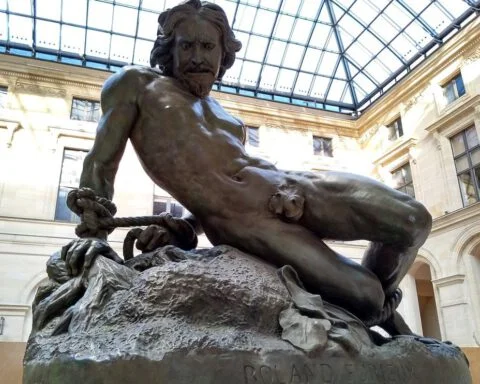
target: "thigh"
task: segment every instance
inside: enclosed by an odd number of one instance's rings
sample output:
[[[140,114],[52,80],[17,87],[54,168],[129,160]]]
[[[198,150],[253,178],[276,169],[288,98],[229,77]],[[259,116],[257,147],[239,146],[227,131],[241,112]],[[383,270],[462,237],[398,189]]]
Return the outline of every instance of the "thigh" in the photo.
[[[363,239],[372,241],[389,242],[395,242],[400,240],[409,233],[407,228],[411,223],[412,217],[415,213],[417,203],[410,197],[387,186],[377,181],[363,176],[343,172],[295,173],[289,172],[290,176],[295,177],[305,195],[305,211],[300,223],[322,237],[343,240]]]

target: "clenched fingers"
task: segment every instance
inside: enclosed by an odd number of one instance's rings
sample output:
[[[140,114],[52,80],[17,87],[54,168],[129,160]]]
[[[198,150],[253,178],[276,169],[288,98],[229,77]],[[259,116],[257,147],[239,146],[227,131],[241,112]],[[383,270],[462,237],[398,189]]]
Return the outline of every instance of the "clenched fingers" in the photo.
[[[168,230],[160,226],[156,225],[152,225],[143,230],[139,236],[136,243],[136,248],[144,252],[153,250],[161,246],[169,244],[170,240],[170,235]]]
[[[67,269],[71,275],[76,276],[79,271],[79,267],[82,263],[85,253],[89,246],[90,241],[86,240],[78,241],[77,244],[70,248],[66,256],[66,265]]]

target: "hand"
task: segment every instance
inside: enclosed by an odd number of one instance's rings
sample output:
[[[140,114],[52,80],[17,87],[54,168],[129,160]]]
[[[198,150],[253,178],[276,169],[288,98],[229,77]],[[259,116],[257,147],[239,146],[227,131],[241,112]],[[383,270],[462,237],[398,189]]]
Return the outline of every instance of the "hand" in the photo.
[[[157,225],[150,225],[145,229],[140,232],[136,241],[136,248],[142,251],[143,253],[152,251],[160,247],[172,244],[173,237],[174,237],[170,230],[166,227]]]
[[[65,265],[68,273],[73,276],[78,275],[83,269],[88,270],[97,256],[101,255],[110,259],[120,264],[123,264],[123,260],[118,255],[109,245],[105,240],[94,238],[75,239],[61,249],[61,259],[65,261]]]
[[[163,225],[150,225],[137,236],[136,248],[144,252],[149,252],[161,247],[168,245],[173,245],[184,250],[188,250],[196,247],[197,241],[197,237],[193,228],[186,220],[180,218],[176,218],[169,214],[163,213]]]

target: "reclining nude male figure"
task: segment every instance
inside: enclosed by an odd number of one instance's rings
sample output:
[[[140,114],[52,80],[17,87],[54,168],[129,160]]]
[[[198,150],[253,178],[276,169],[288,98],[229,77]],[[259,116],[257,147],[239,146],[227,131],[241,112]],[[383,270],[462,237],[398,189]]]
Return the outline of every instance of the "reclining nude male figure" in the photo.
[[[395,310],[400,296],[398,285],[409,269],[431,229],[431,216],[421,204],[409,196],[363,176],[333,171],[313,172],[282,171],[267,161],[247,155],[244,147],[245,129],[241,121],[230,115],[209,95],[212,86],[233,64],[241,44],[235,37],[223,10],[215,4],[191,0],[162,13],[159,17],[158,36],[151,54],[151,68],[134,66],[124,68],[106,81],[101,94],[102,115],[93,147],[85,159],[80,186],[92,189],[97,196],[112,200],[114,179],[128,140],[133,146],[144,169],[154,182],[167,191],[192,213],[186,218],[170,218],[164,226],[150,226],[138,237],[137,246],[146,252],[171,243],[186,249],[195,247],[196,243],[185,239],[176,229],[180,220],[198,234],[203,231],[213,245],[226,244],[256,256],[276,266],[292,265],[307,289],[330,302],[348,310],[366,322],[379,317],[389,307],[391,312],[381,326],[391,334],[408,333],[409,329]],[[71,275],[76,275],[84,268],[88,268],[99,253],[121,263],[104,238],[76,239],[62,249],[62,256]],[[367,239],[370,243],[360,265],[341,255],[325,245],[323,239],[344,240]]]

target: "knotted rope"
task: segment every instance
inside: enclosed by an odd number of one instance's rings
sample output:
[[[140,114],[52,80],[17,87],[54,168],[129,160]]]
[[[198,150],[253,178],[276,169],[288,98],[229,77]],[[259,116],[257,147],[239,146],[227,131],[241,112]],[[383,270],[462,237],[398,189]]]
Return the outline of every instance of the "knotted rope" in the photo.
[[[81,238],[92,237],[106,239],[108,234],[118,227],[132,227],[154,225],[163,226],[172,230],[180,235],[186,241],[180,248],[189,249],[195,248],[197,243],[197,237],[193,228],[187,221],[180,219],[174,217],[168,213],[164,212],[159,215],[153,216],[128,217],[116,218],[113,217],[117,211],[115,204],[110,200],[96,196],[94,191],[89,188],[78,188],[70,191],[67,197],[67,207],[81,218],[81,223],[76,227],[75,232],[77,236]],[[129,232],[127,236],[126,241],[133,246],[133,243],[140,233],[137,229]]]

